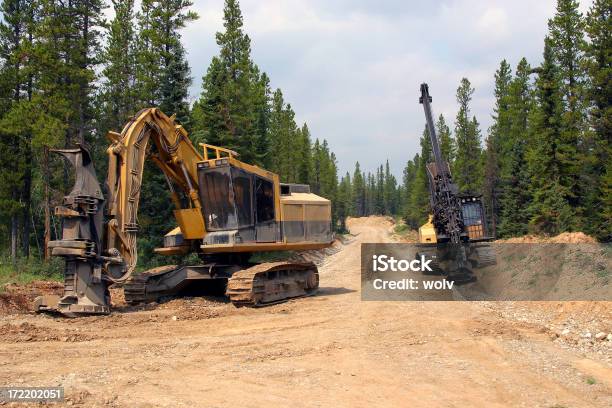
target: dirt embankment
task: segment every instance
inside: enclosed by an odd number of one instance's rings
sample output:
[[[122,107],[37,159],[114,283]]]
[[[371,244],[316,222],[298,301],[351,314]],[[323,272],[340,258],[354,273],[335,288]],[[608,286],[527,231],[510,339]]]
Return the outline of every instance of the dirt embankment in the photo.
[[[490,247],[496,258],[496,265],[474,270],[479,280],[474,286],[480,288],[492,298],[502,300],[607,300],[612,298],[612,259],[609,246],[596,243],[560,243],[547,241],[540,243],[493,242]]]
[[[592,323],[592,330],[610,327],[610,303],[456,302],[367,302],[360,299],[360,244],[367,242],[394,242],[391,222],[381,217],[348,220],[352,238],[336,252],[325,256],[319,269],[321,285],[318,295],[259,309],[236,308],[221,298],[176,299],[162,304],[133,309],[118,307],[110,316],[65,319],[21,313],[0,315],[0,377],[2,385],[59,385],[65,387],[68,405],[82,407],[257,407],[263,406],[326,407],[410,406],[415,407],[518,407],[612,407],[612,342],[585,337],[579,346],[568,343],[555,325],[579,332]]]
[[[515,237],[506,239],[502,239],[495,241],[502,243],[546,243],[569,244],[596,244],[597,240],[594,238],[581,232],[565,232],[558,235],[550,237],[532,235],[528,235],[521,237]]]

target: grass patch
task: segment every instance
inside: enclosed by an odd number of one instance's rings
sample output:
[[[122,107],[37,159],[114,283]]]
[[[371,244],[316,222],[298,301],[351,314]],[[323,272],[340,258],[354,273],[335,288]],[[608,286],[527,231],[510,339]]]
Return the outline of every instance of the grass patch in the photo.
[[[407,239],[410,241],[416,241],[418,236],[418,232],[407,225],[401,219],[395,222],[393,229],[393,233],[398,236],[402,238]]]
[[[589,376],[585,378],[585,382],[590,385],[595,385],[597,382],[594,377],[590,376]]]
[[[44,262],[39,259],[31,257],[18,259],[14,265],[9,258],[0,258],[0,291],[8,283],[22,284],[27,284],[37,280],[44,280],[61,281],[63,278],[63,268],[64,264],[63,260],[56,257],[52,258],[49,262]]]
[[[403,223],[397,223],[394,228],[394,232],[397,234],[403,234],[409,232],[410,230],[409,226]]]

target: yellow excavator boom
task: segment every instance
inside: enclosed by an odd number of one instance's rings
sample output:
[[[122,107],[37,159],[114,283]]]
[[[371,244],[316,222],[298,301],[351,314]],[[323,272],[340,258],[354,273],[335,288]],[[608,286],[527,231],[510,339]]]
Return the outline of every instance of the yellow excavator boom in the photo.
[[[120,134],[109,132],[108,137],[112,143],[107,150],[109,167],[107,180],[108,186],[108,214],[110,218],[107,225],[107,248],[117,248],[125,260],[127,267],[127,276],[133,272],[137,262],[137,250],[136,239],[138,228],[137,216],[146,155],[159,167],[166,178],[173,202],[176,209],[181,209],[180,197],[174,186],[178,186],[188,199],[190,207],[199,210],[201,206],[197,182],[197,163],[204,159],[191,142],[182,126],[175,124],[174,117],[169,117],[156,108],[149,108],[140,111],[124,128]],[[199,223],[203,229],[204,224],[200,214]]]

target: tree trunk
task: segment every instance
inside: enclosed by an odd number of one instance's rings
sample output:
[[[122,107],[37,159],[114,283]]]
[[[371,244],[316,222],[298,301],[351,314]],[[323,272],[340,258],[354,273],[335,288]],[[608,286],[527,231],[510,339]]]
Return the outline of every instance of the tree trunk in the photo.
[[[18,228],[18,218],[15,214],[11,216],[11,260],[14,266],[16,265],[17,251]]]
[[[29,257],[30,251],[30,223],[31,195],[32,173],[32,154],[31,147],[28,143],[25,147],[25,159],[26,167],[24,173],[24,184],[22,193],[23,207],[23,213],[22,217],[23,221],[22,242],[22,249],[24,257]]]
[[[48,261],[50,257],[48,246],[50,239],[51,232],[50,221],[50,208],[49,185],[50,180],[49,161],[49,149],[46,145],[43,150],[44,191],[44,211],[45,215],[44,224],[44,257],[45,261]]]
[[[495,195],[494,194],[491,198],[490,204],[491,222],[491,226],[492,230],[490,235],[496,238],[497,236],[497,200]]]

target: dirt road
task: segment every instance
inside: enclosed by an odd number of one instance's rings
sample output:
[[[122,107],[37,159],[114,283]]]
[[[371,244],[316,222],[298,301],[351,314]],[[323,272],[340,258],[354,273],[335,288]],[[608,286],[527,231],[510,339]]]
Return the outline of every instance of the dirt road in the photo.
[[[359,291],[360,242],[390,242],[390,223],[382,218],[354,219],[349,226],[355,238],[320,268],[321,288],[319,295],[261,309],[238,309],[217,299],[174,300],[147,310],[114,312],[111,316],[69,320],[23,314],[0,317],[0,385],[64,385],[71,406],[148,407],[279,407],[360,407],[383,406],[412,407],[612,407],[612,370],[609,347],[592,353],[562,347],[545,325],[514,318],[488,303],[468,302],[361,302]]]

